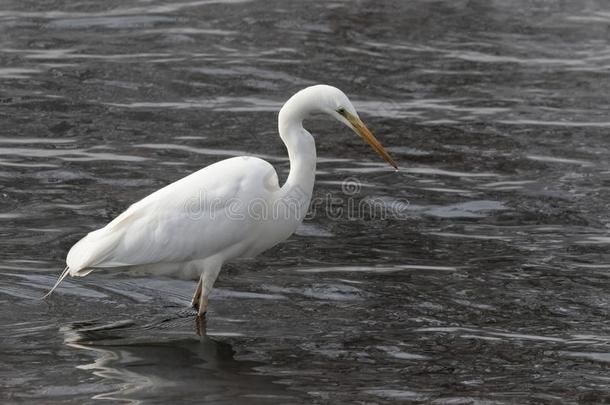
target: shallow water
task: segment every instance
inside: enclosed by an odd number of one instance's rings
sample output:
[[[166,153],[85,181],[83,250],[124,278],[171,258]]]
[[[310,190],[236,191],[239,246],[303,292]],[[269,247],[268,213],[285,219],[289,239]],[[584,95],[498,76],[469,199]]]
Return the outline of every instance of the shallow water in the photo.
[[[610,327],[608,322],[610,262],[610,149],[608,140],[610,95],[609,5],[604,1],[313,1],[306,4],[281,1],[59,1],[49,2],[5,1],[0,11],[0,326],[0,400],[4,403],[92,403],[102,399],[122,403],[422,403],[449,404],[598,403],[610,400]],[[289,168],[284,148],[276,133],[276,112],[286,98],[298,89],[320,81],[336,85],[349,94],[362,117],[399,162],[402,170],[395,174],[344,127],[325,120],[312,120],[307,127],[317,135],[319,162],[313,214],[293,238],[254,260],[227,265],[216,285],[206,324],[198,324],[187,305],[195,282],[105,273],[69,280],[47,301],[37,300],[53,283],[69,247],[86,233],[106,223],[136,199],[199,168],[231,155],[253,154],[270,160],[284,179]],[[326,203],[332,198],[339,199],[339,213]],[[361,210],[369,202],[381,211]]]

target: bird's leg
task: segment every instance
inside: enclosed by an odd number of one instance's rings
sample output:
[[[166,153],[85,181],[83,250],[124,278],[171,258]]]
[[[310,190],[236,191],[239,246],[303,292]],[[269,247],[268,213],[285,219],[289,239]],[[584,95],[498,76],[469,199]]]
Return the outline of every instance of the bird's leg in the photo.
[[[204,316],[207,310],[208,304],[208,298],[211,291],[221,269],[221,265],[210,267],[206,268],[201,275],[201,283],[200,296],[198,300],[198,316]]]
[[[195,308],[199,308],[200,296],[201,296],[202,288],[202,279],[201,276],[197,284],[196,289],[192,298],[191,305]]]
[[[199,301],[198,314],[199,317],[203,317],[205,314],[207,310],[208,304],[208,297],[202,295],[202,296]]]

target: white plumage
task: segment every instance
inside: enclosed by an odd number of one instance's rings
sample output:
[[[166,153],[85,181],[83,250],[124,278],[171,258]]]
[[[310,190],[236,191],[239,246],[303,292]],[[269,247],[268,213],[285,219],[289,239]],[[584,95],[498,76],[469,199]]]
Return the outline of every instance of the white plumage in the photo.
[[[208,166],[153,193],[134,204],[104,227],[88,234],[72,247],[67,256],[67,266],[49,295],[68,274],[72,276],[83,276],[97,268],[110,268],[138,270],[184,278],[200,278],[192,301],[202,315],[206,310],[208,296],[223,264],[231,259],[254,256],[288,238],[302,221],[308,208],[315,178],[316,152],[313,137],[302,126],[303,120],[313,113],[319,112],[328,114],[349,126],[365,139],[385,160],[395,167],[395,163],[362,123],[348,98],[339,90],[331,86],[317,85],[302,90],[289,99],[279,113],[279,133],[287,148],[291,166],[287,182],[280,188],[277,175],[272,165],[261,159],[247,156],[230,158]]]

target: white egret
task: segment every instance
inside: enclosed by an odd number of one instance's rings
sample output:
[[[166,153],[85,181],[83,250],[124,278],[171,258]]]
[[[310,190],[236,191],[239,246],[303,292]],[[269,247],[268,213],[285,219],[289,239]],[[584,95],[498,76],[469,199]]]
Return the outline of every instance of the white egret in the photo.
[[[104,227],[87,234],[70,249],[66,260],[67,266],[47,296],[56,288],[66,276],[85,276],[95,269],[108,268],[139,270],[144,269],[153,274],[199,279],[192,301],[200,316],[205,313],[210,292],[223,264],[232,259],[254,256],[285,240],[294,232],[305,216],[310,202],[315,178],[316,154],[314,138],[303,126],[303,120],[315,113],[328,114],[354,130],[386,161],[396,169],[396,163],[362,122],[347,96],[337,88],[326,85],[315,85],[299,91],[286,102],[280,111],[278,120],[279,134],[287,149],[290,162],[290,172],[284,185],[280,187],[277,174],[271,164],[261,159],[247,156],[230,158],[210,165],[167,186],[138,201]]]

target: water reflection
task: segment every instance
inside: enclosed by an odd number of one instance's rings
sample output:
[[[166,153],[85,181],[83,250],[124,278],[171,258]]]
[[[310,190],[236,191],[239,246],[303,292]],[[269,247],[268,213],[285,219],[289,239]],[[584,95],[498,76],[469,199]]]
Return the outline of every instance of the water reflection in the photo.
[[[173,403],[194,402],[226,404],[241,403],[263,404],[298,403],[298,397],[288,392],[281,386],[273,383],[273,379],[256,374],[256,368],[261,363],[237,360],[231,344],[213,339],[206,334],[205,321],[200,322],[197,317],[188,316],[162,320],[155,323],[142,325],[130,320],[107,323],[98,320],[71,322],[60,328],[64,343],[71,348],[86,351],[94,361],[76,367],[103,379],[103,385],[114,387],[111,391],[95,395],[94,399],[112,400],[132,404],[146,403],[164,397],[163,402]],[[175,332],[190,324],[196,326],[191,335]]]

